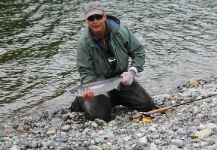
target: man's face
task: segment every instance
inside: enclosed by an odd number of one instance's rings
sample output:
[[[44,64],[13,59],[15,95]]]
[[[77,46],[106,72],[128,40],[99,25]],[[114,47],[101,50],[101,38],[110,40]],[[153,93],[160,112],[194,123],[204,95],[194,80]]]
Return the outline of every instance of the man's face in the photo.
[[[93,15],[87,18],[86,21],[86,22],[92,31],[95,35],[100,35],[105,33],[105,28],[106,30],[105,24],[106,18],[106,14],[101,14],[103,15]]]

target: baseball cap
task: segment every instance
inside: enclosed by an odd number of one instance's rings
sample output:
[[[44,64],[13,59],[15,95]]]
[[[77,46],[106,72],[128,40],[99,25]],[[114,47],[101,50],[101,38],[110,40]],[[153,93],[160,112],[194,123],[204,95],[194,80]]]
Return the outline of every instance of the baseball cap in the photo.
[[[104,9],[101,3],[97,1],[93,2],[88,3],[84,8],[85,10],[85,18],[86,20],[89,16],[93,15],[98,14],[102,15],[104,11]]]

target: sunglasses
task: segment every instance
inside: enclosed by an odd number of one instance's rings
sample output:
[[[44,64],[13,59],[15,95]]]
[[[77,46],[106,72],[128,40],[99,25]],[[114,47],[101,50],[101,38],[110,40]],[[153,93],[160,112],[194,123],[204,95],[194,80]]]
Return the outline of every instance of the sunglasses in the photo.
[[[94,21],[94,19],[99,20],[101,20],[103,17],[103,15],[91,15],[93,16],[89,16],[87,19],[87,20],[92,21]]]

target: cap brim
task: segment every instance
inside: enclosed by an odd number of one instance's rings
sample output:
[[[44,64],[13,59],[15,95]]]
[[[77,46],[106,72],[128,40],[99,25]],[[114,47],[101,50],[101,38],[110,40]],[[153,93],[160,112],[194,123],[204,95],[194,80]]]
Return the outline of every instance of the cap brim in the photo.
[[[99,10],[95,10],[91,12],[89,12],[89,13],[85,15],[85,19],[89,18],[88,17],[93,15],[98,14],[102,15],[103,13],[103,11]]]

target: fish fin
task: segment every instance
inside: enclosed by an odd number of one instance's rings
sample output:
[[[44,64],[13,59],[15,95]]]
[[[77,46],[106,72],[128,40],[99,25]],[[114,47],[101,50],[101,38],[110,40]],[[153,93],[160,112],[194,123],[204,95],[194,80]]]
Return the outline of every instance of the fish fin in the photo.
[[[120,91],[121,83],[115,88],[115,89],[119,91]]]
[[[109,94],[107,93],[102,94],[104,95],[109,98],[110,98]]]
[[[102,75],[98,77],[97,80],[97,81],[101,81],[107,79]]]

